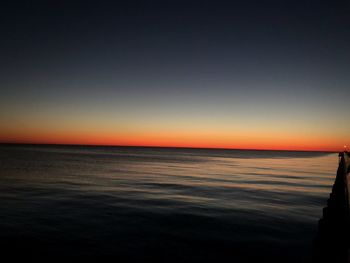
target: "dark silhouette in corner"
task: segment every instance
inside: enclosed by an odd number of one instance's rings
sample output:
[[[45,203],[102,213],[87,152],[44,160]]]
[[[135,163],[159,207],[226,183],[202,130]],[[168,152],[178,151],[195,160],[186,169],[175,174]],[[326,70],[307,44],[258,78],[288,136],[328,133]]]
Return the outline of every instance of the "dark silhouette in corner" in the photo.
[[[334,185],[326,206],[323,210],[323,217],[319,220],[318,229],[318,233],[314,242],[314,251],[313,262],[335,262],[339,263],[350,262],[349,257],[349,227],[350,225],[349,210],[348,175],[350,171],[349,156],[348,152],[339,153],[339,165]]]

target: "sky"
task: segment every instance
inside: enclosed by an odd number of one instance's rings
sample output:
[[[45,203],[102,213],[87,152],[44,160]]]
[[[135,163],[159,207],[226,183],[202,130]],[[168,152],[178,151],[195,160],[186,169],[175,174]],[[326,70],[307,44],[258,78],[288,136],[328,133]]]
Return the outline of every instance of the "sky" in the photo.
[[[350,1],[190,1],[48,1],[11,1],[2,5],[0,20],[1,39],[0,46],[0,142],[25,143],[84,144],[229,148],[339,151],[350,144],[349,100],[350,96]]]

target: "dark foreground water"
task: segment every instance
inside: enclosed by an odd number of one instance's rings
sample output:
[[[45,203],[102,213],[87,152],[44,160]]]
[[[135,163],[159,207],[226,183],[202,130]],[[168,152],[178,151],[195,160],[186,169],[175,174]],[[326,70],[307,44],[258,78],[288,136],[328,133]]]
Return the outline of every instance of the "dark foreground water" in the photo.
[[[116,262],[128,261],[147,262],[262,262],[311,262],[312,243],[317,231],[317,222],[331,190],[337,166],[337,155],[321,153],[258,151],[116,147],[38,146],[11,146],[1,145],[0,150],[0,241],[1,253],[15,257],[22,256],[50,261],[57,259],[107,259]]]

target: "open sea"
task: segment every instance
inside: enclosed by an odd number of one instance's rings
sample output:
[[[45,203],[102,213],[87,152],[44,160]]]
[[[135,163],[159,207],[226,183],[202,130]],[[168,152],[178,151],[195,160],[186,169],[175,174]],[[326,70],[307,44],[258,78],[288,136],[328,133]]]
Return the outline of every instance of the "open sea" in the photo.
[[[102,260],[120,262],[311,262],[314,237],[317,233],[317,225],[334,181],[339,157],[334,153],[274,151],[255,151],[171,148],[60,146],[0,145],[0,249],[8,256],[48,261],[59,260]]]

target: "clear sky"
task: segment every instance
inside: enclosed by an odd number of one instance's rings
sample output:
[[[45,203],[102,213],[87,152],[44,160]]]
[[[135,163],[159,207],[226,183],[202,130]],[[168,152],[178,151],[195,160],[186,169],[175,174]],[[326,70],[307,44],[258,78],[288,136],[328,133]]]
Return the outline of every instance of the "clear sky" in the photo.
[[[187,1],[29,1],[4,4],[0,20],[1,39],[0,48],[0,142],[129,145],[278,149],[325,150],[341,150],[345,144],[350,144],[349,100],[350,96],[350,10],[349,1]]]

